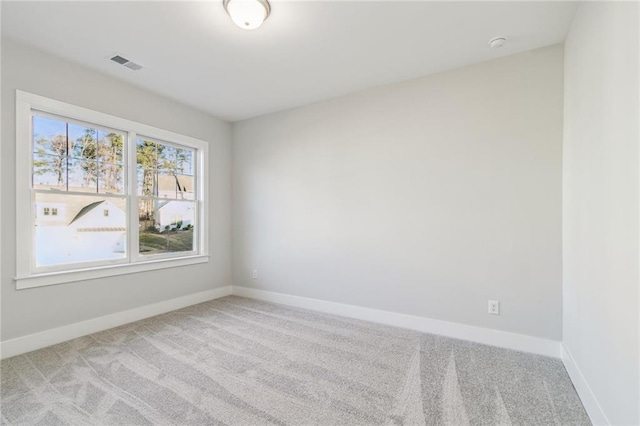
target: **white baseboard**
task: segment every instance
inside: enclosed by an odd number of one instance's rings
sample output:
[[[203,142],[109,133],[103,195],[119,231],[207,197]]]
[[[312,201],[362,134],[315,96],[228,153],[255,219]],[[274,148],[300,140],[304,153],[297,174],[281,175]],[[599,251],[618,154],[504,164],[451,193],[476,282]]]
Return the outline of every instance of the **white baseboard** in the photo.
[[[562,360],[565,367],[586,411],[594,425],[609,425],[610,423],[589,385],[568,348],[563,343],[562,348]]]
[[[199,303],[230,295],[233,291],[230,285],[148,305],[76,323],[5,341],[0,343],[0,359],[6,358],[56,344],[76,338],[150,317]]]
[[[234,294],[235,295],[297,307],[429,333],[558,358],[561,358],[583,404],[594,425],[606,425],[610,424],[596,398],[569,350],[562,343],[557,341],[485,328],[351,305],[285,294],[236,286],[226,286],[210,290],[132,309],[5,341],[0,343],[0,359],[6,358],[56,344],[76,338],[192,305]]]
[[[363,320],[425,332],[495,346],[548,356],[557,358],[561,358],[561,342],[547,339],[445,321],[345,304],[320,300],[236,286],[232,286],[232,294],[239,296],[257,299],[297,307]]]

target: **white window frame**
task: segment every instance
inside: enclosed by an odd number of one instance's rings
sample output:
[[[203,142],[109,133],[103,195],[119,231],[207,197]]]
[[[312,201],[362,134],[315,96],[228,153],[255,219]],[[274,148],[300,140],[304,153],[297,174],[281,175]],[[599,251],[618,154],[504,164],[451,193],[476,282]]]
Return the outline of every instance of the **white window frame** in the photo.
[[[41,96],[16,90],[16,234],[16,288],[21,289],[58,284],[195,264],[209,262],[208,221],[208,143],[204,141],[147,125]],[[125,171],[125,192],[122,197],[127,199],[127,258],[123,261],[107,260],[103,262],[59,266],[35,269],[35,261],[33,219],[35,215],[35,202],[32,187],[32,111],[53,114],[65,119],[80,121],[125,132],[127,139],[127,153],[124,157]],[[151,138],[161,142],[195,149],[195,183],[197,214],[197,227],[194,235],[196,250],[191,252],[151,255],[140,255],[138,236],[138,197],[136,189],[136,143],[138,136]]]

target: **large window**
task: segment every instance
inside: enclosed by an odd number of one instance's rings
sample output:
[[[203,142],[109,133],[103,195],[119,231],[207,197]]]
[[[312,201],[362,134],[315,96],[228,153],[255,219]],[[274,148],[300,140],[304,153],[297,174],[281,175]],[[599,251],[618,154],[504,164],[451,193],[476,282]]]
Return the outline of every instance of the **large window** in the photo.
[[[207,261],[206,220],[206,143],[192,138],[34,95],[17,91],[17,138],[18,288],[31,287]]]

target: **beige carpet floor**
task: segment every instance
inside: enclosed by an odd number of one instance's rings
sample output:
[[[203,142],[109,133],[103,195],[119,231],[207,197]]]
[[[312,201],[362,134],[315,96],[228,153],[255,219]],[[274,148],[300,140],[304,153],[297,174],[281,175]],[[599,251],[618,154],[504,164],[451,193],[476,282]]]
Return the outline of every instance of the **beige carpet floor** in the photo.
[[[393,425],[579,425],[590,423],[564,368],[559,360],[232,296],[197,305],[4,360],[0,365],[2,424],[41,425]]]

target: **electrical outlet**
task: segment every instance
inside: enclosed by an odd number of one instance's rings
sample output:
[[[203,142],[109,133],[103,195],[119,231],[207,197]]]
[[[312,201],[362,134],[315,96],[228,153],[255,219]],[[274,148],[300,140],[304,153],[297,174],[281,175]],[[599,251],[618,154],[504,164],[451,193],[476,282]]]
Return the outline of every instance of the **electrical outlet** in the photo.
[[[489,300],[488,303],[488,313],[491,314],[496,315],[500,315],[500,306],[499,301],[493,300]]]
[[[256,269],[255,268],[252,272],[252,277],[253,279],[257,279],[258,277],[258,270]]]

